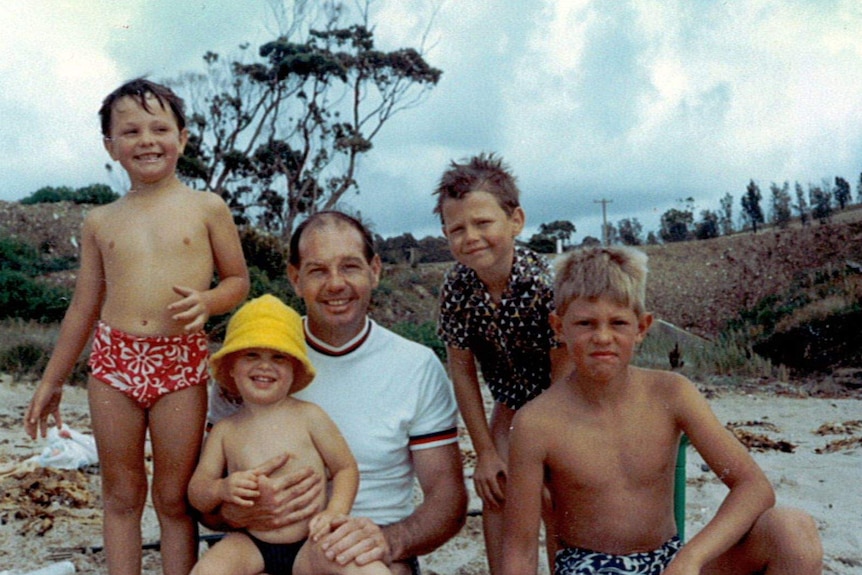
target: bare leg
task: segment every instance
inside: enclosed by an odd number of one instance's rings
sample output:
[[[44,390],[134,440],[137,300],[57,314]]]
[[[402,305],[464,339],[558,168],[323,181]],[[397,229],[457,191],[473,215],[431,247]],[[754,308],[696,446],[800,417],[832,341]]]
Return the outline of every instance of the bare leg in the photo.
[[[198,385],[162,396],[150,409],[150,434],[152,442],[154,463],[153,478],[153,502],[160,524],[163,573],[167,575],[187,575],[197,560],[197,523],[187,498],[187,487],[198,460],[202,443],[206,412],[206,385]]]
[[[327,559],[319,547],[309,540],[303,545],[298,554],[292,571],[293,575],[390,575],[394,572],[381,561],[375,561],[364,566],[360,566],[353,562],[343,566]]]
[[[93,431],[100,461],[103,507],[103,535],[108,571],[112,575],[139,575],[141,570],[142,547],[140,522],[147,496],[147,478],[144,463],[144,445],[147,420],[145,411],[133,400],[124,394],[91,377],[88,382],[88,394]]]
[[[823,551],[816,524],[808,514],[796,509],[782,508],[772,508],[764,513],[757,521],[748,535],[737,545],[702,569],[702,574],[742,574],[765,573],[765,575],[821,575],[823,565]]]
[[[238,532],[227,533],[224,538],[204,553],[201,559],[195,566],[189,575],[256,575],[263,572],[264,562],[257,547],[246,534]]]
[[[490,573],[494,575],[502,573],[503,537],[503,518],[504,506],[494,509],[483,506],[483,531]],[[495,403],[490,422],[490,430],[497,452],[505,464],[508,465],[509,432],[515,411],[499,403]]]

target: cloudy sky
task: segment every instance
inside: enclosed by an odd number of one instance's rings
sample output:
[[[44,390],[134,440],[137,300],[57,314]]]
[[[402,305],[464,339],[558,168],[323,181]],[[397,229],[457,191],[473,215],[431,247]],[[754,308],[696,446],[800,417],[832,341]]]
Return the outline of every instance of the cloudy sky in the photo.
[[[391,119],[359,169],[360,194],[349,199],[384,237],[409,231],[418,237],[439,232],[430,194],[446,163],[483,151],[498,152],[518,176],[530,234],[542,223],[562,219],[575,223],[578,238],[600,235],[603,199],[610,222],[637,217],[646,231],[657,230],[660,215],[688,196],[695,199],[695,210],[718,209],[721,196],[733,194],[735,213],[750,178],[767,194],[771,182],[816,184],[839,175],[851,182],[855,194],[862,163],[862,5],[856,0],[633,0],[629,1],[571,0],[435,0],[440,5],[426,44],[426,59],[444,74],[426,102]],[[230,55],[244,41],[256,46],[276,36],[268,0],[5,0],[0,8],[0,200],[15,201],[44,186],[82,186],[94,183],[119,184],[107,176],[96,114],[101,99],[123,81],[144,74],[158,81],[201,68],[201,56],[208,50]],[[376,0],[373,7],[377,46],[386,50],[417,45],[432,13],[432,0]]]

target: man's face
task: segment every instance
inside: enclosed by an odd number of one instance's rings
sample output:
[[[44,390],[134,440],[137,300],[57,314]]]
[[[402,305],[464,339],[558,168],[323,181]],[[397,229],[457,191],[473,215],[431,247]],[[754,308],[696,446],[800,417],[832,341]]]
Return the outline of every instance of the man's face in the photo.
[[[334,222],[304,230],[299,243],[299,267],[289,266],[288,275],[298,295],[304,299],[306,305],[309,328],[314,335],[333,346],[342,345],[357,335],[363,328],[373,289],[378,285],[381,268],[380,259],[375,255],[370,263],[364,257],[362,237],[358,231],[346,224]]]

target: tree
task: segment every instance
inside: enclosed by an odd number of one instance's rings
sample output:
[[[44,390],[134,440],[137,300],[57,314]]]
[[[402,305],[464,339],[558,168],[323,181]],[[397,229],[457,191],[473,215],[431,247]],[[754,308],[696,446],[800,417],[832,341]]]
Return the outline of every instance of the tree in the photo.
[[[843,177],[835,177],[835,187],[833,193],[835,200],[838,204],[840,210],[844,210],[847,204],[849,204],[851,200],[851,191],[850,184]]]
[[[811,207],[811,213],[812,217],[818,220],[821,225],[826,223],[831,219],[832,213],[832,209],[831,194],[829,190],[825,190],[821,187],[817,186],[809,185],[809,200]]]
[[[690,229],[694,222],[694,201],[692,197],[677,200],[684,208],[680,209],[673,208],[665,212],[661,217],[661,226],[660,235],[663,241],[668,243],[673,242],[685,241],[691,239],[691,231]]]
[[[741,199],[741,203],[743,211],[743,216],[747,222],[751,225],[753,233],[757,233],[757,223],[764,223],[764,215],[760,203],[762,196],[758,185],[752,179],[746,189],[746,193]]]
[[[720,201],[720,206],[719,223],[722,235],[730,235],[734,232],[733,219],[733,196],[728,192]]]
[[[640,246],[643,242],[642,237],[643,229],[641,224],[637,218],[626,218],[619,221],[617,225],[617,230],[619,239],[624,245],[635,246]]]
[[[576,232],[576,227],[572,222],[560,220],[557,220],[546,224],[541,224],[538,232],[532,236],[527,243],[527,246],[540,253],[556,253],[558,242],[564,250],[568,247],[570,238]]]
[[[807,202],[802,185],[797,181],[795,184],[795,193],[797,202],[794,206],[799,216],[801,224],[805,226],[809,224],[809,211]]]
[[[771,200],[771,220],[773,224],[783,229],[789,225],[792,216],[791,209],[791,198],[789,192],[789,183],[785,182],[781,188],[774,182],[770,184]]]
[[[719,237],[719,217],[717,213],[711,210],[703,210],[701,213],[701,218],[696,224],[694,234],[698,240],[704,240]]]
[[[324,26],[314,30],[308,2],[296,2],[294,19],[280,37],[260,47],[258,61],[224,61],[216,52],[205,53],[206,75],[187,74],[173,83],[185,87],[192,97],[188,99],[194,110],[189,122],[189,142],[178,170],[187,181],[220,194],[230,205],[239,224],[252,222],[287,239],[298,217],[335,207],[347,191],[359,189],[355,180],[358,158],[371,150],[373,140],[395,113],[418,104],[440,79],[442,72],[430,66],[414,47],[386,52],[376,49],[366,0],[360,23],[345,25],[343,4],[329,1],[323,4]],[[306,39],[298,41],[299,31],[309,25]]]
[[[862,203],[862,173],[860,173],[859,180],[857,184],[857,203]]]

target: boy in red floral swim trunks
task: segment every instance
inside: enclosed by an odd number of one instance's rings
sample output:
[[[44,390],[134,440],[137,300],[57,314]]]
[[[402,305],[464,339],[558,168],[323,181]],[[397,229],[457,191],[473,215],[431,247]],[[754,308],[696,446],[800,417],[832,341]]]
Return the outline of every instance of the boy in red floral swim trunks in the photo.
[[[92,425],[101,464],[105,550],[110,574],[141,573],[140,519],[147,497],[147,477],[144,461],[144,442],[149,430],[154,457],[153,500],[161,528],[163,572],[168,575],[187,575],[196,561],[197,527],[185,495],[200,452],[206,413],[207,343],[203,328],[208,317],[229,312],[247,296],[249,280],[238,234],[227,206],[217,194],[193,191],[178,180],[174,170],[188,140],[182,100],[166,87],[140,78],[125,84],[106,97],[99,112],[106,151],[127,171],[131,186],[128,194],[111,204],[94,208],[85,218],[81,238],[80,268],[72,301],[62,323],[57,344],[26,414],[25,429],[32,438],[46,434],[49,414],[61,426],[60,405],[62,386],[96,326],[88,390]],[[214,272],[220,277],[216,287],[211,287]]]

